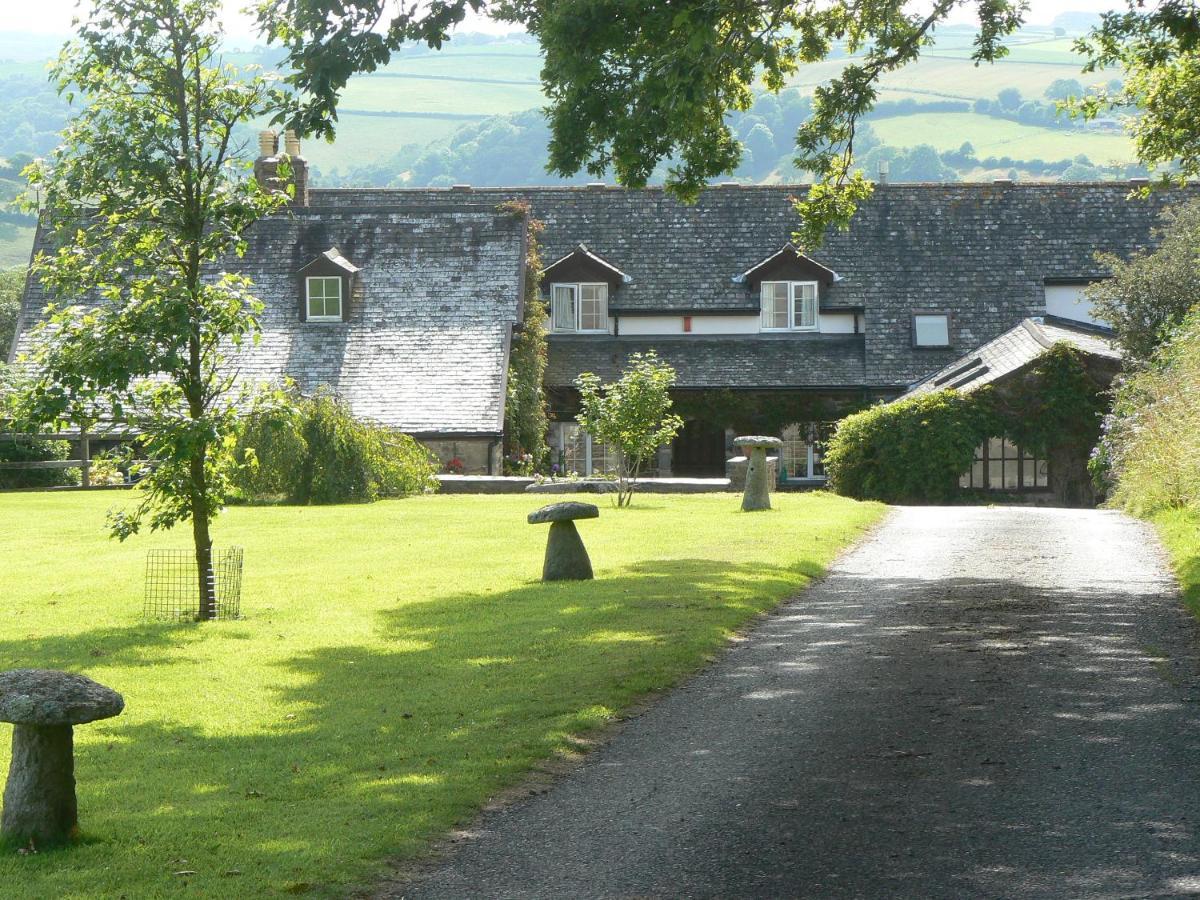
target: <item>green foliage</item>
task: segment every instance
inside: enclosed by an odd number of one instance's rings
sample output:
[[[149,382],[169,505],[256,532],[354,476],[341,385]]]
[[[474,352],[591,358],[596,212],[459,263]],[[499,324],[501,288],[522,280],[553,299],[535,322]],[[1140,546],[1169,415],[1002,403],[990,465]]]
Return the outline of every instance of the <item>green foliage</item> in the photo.
[[[366,502],[424,492],[436,488],[436,466],[428,450],[408,435],[400,434],[354,417],[345,401],[323,388],[310,398],[297,399],[285,405],[265,406],[246,417],[238,434],[235,457],[240,464],[235,480],[238,495],[255,501],[283,499],[299,505]]]
[[[40,194],[54,252],[37,257],[33,269],[56,302],[34,332],[33,383],[17,400],[17,418],[28,424],[104,419],[137,425],[154,466],[140,483],[140,503],[112,516],[112,533],[123,540],[143,528],[162,529],[191,520],[200,580],[202,619],[211,614],[209,525],[223,505],[233,464],[232,450],[239,409],[247,397],[226,354],[256,339],[260,306],[247,279],[217,268],[245,250],[244,231],[256,220],[288,200],[246,177],[250,162],[239,158],[238,129],[281,106],[282,96],[269,80],[222,65],[219,0],[99,0],[51,71],[59,90],[70,102],[79,94],[84,102],[67,127],[49,163],[29,166],[30,183]]]
[[[0,439],[0,462],[34,462],[64,460],[68,459],[71,445],[66,441],[31,440],[23,439]],[[39,469],[0,469],[0,489],[31,488],[48,487],[78,483],[78,470],[53,468]]]
[[[1200,512],[1200,306],[1196,307],[1142,369],[1132,371],[1117,389],[1112,413],[1105,419],[1103,435],[1092,470],[1108,487],[1112,501],[1134,512],[1145,515],[1167,508],[1189,507]]]
[[[543,384],[547,360],[546,327],[547,309],[540,290],[541,264],[538,237],[542,230],[542,223],[529,217],[529,205],[524,202],[515,201],[502,205],[502,210],[527,220],[527,230],[522,323],[513,338],[508,372],[505,417],[505,469],[508,474],[529,475],[543,467],[549,454],[546,436],[548,429],[548,416]]]
[[[339,97],[353,73],[374,71],[407,41],[439,48],[470,9],[522,27],[537,38],[545,54],[542,78],[551,130],[550,170],[561,175],[614,173],[621,184],[643,187],[665,161],[667,189],[691,201],[712,178],[738,169],[743,150],[725,116],[749,108],[753,98],[751,87],[758,80],[777,93],[801,65],[820,62],[843,50],[849,63],[813,92],[812,116],[796,131],[797,165],[820,180],[808,197],[798,200],[805,246],[819,242],[830,224],[844,227],[856,204],[869,194],[869,184],[851,168],[857,126],[877,99],[880,78],[916,60],[932,39],[933,29],[959,5],[955,0],[942,0],[920,14],[894,2],[841,0],[819,7],[775,0],[759,5],[717,4],[684,6],[650,3],[543,4],[527,0],[450,0],[427,7],[401,7],[382,30],[378,0],[315,0],[303,3],[259,0],[259,19],[269,37],[287,48],[294,84],[304,98],[286,118],[302,132],[333,135]],[[988,62],[1007,54],[1000,40],[1020,26],[1023,6],[1011,0],[991,0],[978,6],[979,28],[970,58]]]
[[[888,502],[935,502],[952,500],[958,493],[958,478],[970,467],[976,446],[995,432],[996,424],[987,398],[952,391],[938,391],[914,396],[870,408],[841,420],[825,451],[824,461],[831,489],[842,495]]]
[[[0,272],[0,366],[4,366],[15,336],[16,325],[25,281],[25,270],[21,268],[14,268]]]
[[[1127,260],[1108,254],[1100,255],[1099,260],[1112,271],[1114,277],[1089,285],[1087,294],[1098,317],[1111,324],[1126,355],[1127,363],[1135,368],[1147,364],[1159,345],[1200,299],[1200,201],[1192,201],[1177,208],[1165,210],[1163,214],[1164,227],[1157,233],[1158,245],[1154,251],[1138,253]]]
[[[1041,457],[1054,456],[1061,466],[1086,457],[1098,436],[1104,405],[1102,385],[1089,374],[1078,351],[1063,343],[1050,348],[1029,371],[1011,380],[964,394],[948,390],[920,394],[874,407],[841,420],[825,453],[825,464],[832,489],[848,496],[892,502],[948,501],[959,494],[958,477],[970,468],[975,448],[987,438],[1004,436]]]
[[[1075,49],[1089,59],[1083,71],[1096,74],[1112,66],[1121,66],[1125,79],[1070,104],[1075,113],[1090,119],[1110,109],[1139,111],[1131,127],[1138,159],[1147,166],[1170,166],[1161,172],[1161,180],[1183,183],[1200,175],[1200,24],[1193,0],[1165,0],[1151,5],[1129,0],[1126,11],[1105,12],[1099,25],[1075,43]]]
[[[618,458],[618,506],[628,506],[632,500],[633,483],[648,460],[653,457],[658,447],[671,442],[682,426],[682,419],[672,412],[671,390],[675,382],[675,370],[651,352],[632,354],[626,368],[616,382],[601,386],[600,379],[593,373],[581,373],[574,382],[580,393],[580,408],[576,418],[580,426],[595,438],[616,451]]]
[[[1028,373],[994,391],[989,401],[1003,424],[1003,434],[1027,450],[1043,458],[1065,453],[1086,456],[1095,445],[1100,433],[1102,419],[1108,404],[1104,396],[1105,387],[1089,374],[1079,350],[1065,343],[1058,343],[1042,356]]]

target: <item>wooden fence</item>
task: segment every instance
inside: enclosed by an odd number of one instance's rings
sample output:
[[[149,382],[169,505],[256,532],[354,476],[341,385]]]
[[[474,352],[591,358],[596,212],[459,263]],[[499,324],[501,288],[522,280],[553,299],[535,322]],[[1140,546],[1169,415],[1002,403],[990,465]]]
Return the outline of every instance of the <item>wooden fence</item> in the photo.
[[[85,428],[74,432],[40,433],[0,432],[0,441],[24,442],[45,441],[67,441],[73,443],[78,458],[55,460],[8,462],[0,461],[0,472],[15,470],[60,469],[78,468],[81,473],[80,487],[84,489],[95,487],[92,483],[92,461],[91,444],[94,439],[111,440],[128,438],[132,432],[122,431],[92,432]]]

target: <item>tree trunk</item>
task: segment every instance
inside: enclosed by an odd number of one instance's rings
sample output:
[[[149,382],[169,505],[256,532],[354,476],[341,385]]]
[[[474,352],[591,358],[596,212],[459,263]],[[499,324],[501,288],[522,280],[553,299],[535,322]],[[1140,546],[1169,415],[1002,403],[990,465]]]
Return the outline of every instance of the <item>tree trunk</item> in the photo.
[[[191,515],[199,594],[198,620],[205,621],[217,618],[217,607],[215,585],[215,576],[212,559],[212,544],[206,507],[204,501],[206,493],[206,483],[203,454],[192,458],[191,464],[193,487],[191,498]]]

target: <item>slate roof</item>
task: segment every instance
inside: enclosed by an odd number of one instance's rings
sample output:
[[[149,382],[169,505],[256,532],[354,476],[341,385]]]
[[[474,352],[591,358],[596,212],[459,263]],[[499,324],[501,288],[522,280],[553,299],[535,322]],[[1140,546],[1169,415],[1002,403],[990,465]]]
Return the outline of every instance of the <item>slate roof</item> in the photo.
[[[1074,327],[1069,322],[1051,317],[1031,317],[967,355],[932,374],[909,389],[904,396],[916,395],[951,388],[967,393],[1015,374],[1031,365],[1057,343],[1066,343],[1090,356],[1119,366],[1122,356],[1109,336],[1091,328]]]
[[[1197,186],[1154,193],[1146,200],[1130,199],[1128,183],[1016,184],[958,183],[883,185],[860,208],[848,232],[834,232],[810,257],[842,278],[821,293],[821,310],[862,307],[866,312],[865,383],[897,391],[1011,328],[1016,321],[1045,313],[1044,283],[1047,278],[1090,279],[1108,274],[1094,259],[1098,249],[1124,256],[1153,245],[1152,232],[1163,208],[1200,196]],[[756,311],[760,300],[747,287],[732,280],[788,242],[797,222],[790,198],[807,190],[802,186],[713,186],[692,207],[679,203],[659,189],[631,190],[589,187],[313,191],[314,203],[351,207],[404,201],[453,207],[471,201],[529,200],[533,216],[544,222],[542,259],[558,260],[581,243],[632,278],[610,294],[610,308],[620,314]],[[911,315],[916,309],[953,312],[950,350],[912,348]]]
[[[864,335],[804,335],[750,334],[726,336],[663,336],[595,337],[588,335],[551,335],[546,384],[552,387],[569,387],[580,372],[591,371],[607,382],[617,378],[632,353],[653,350],[676,369],[678,388],[800,389],[862,387],[864,383]]]
[[[242,378],[269,381],[287,373],[306,391],[327,384],[345,396],[357,415],[415,434],[492,435],[502,431],[509,346],[513,324],[519,321],[522,294],[525,224],[521,219],[495,212],[494,204],[461,204],[455,209],[423,206],[408,199],[405,203],[373,204],[370,209],[307,207],[281,213],[257,223],[249,232],[246,255],[229,266],[252,278],[255,295],[264,302],[261,343],[245,350],[238,361]],[[299,271],[333,247],[358,269],[348,322],[301,323]],[[22,320],[29,323],[38,317],[46,301],[39,284],[32,283],[23,300]],[[27,328],[23,327],[18,349],[27,350]],[[38,234],[39,250],[46,247],[45,237]]]

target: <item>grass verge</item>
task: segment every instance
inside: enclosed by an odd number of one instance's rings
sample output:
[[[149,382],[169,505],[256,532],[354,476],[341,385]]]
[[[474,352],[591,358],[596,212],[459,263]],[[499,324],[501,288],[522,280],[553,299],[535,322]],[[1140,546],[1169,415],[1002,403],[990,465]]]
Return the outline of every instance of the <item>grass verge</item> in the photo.
[[[1195,615],[1200,617],[1200,512],[1174,508],[1154,514],[1151,519],[1157,528],[1179,580],[1186,606]]]
[[[125,715],[76,729],[76,757],[84,842],[66,851],[0,856],[0,885],[20,885],[24,897],[102,897],[339,895],[376,877],[387,858],[411,858],[549,757],[575,751],[575,740],[639,699],[676,682],[718,651],[729,634],[796,591],[881,515],[883,508],[822,494],[782,495],[771,513],[742,514],[734,495],[645,496],[624,512],[602,505],[601,518],[580,525],[598,574],[593,582],[551,585],[536,582],[547,528],[524,524],[527,511],[555,497],[427,497],[348,508],[231,508],[217,524],[218,544],[245,547],[244,620],[177,627],[140,621],[144,550],[188,544],[184,533],[152,536],[121,545],[103,537],[103,511],[127,496],[66,494],[0,495],[0,669],[35,665],[83,672],[126,695]],[[7,770],[9,729],[0,728],[0,772]]]

